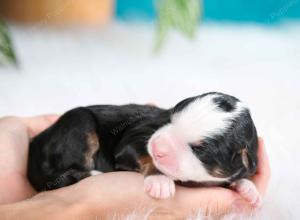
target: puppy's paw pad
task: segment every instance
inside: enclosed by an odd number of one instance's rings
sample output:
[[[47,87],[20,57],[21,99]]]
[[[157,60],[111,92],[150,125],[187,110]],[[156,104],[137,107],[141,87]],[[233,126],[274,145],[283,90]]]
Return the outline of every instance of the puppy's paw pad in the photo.
[[[262,204],[262,198],[255,185],[254,184],[254,183],[247,179],[242,179],[238,181],[232,187],[246,200],[255,208],[260,208]]]
[[[165,199],[170,197],[174,195],[175,193],[175,184],[173,180],[163,175],[152,175],[154,176],[149,176],[144,179],[144,190],[151,196],[158,199]]]

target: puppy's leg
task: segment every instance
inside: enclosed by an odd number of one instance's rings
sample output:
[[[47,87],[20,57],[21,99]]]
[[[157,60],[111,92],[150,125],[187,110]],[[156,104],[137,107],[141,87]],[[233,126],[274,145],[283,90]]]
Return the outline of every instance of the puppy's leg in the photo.
[[[232,185],[231,187],[235,190],[246,200],[255,208],[260,208],[262,204],[262,198],[256,187],[253,182],[247,179],[242,179],[233,184]]]
[[[84,108],[77,108],[66,113],[51,127],[33,139],[30,145],[28,165],[28,178],[37,191],[60,188],[77,182],[86,177],[91,176],[90,171],[95,169],[94,157],[98,150],[99,150],[100,144],[97,133],[97,126],[93,116],[90,111]]]
[[[146,155],[138,159],[140,166],[140,172],[145,176],[144,183],[144,190],[152,197],[159,199],[165,199],[170,197],[174,195],[175,193],[175,184],[173,180],[160,172],[154,165],[152,159],[149,155]]]
[[[144,190],[151,196],[158,199],[165,199],[170,197],[174,195],[175,193],[175,184],[173,180],[166,176],[162,174],[158,174],[156,175],[152,175],[145,177],[144,182]]]
[[[151,157],[146,152],[142,151],[141,147],[145,143],[136,142],[134,145],[121,142],[120,146],[121,146],[119,151],[115,151],[116,155],[115,156],[115,170],[121,170],[134,171],[139,172],[145,176],[144,183],[144,190],[151,196],[158,199],[165,199],[170,197],[175,194],[175,184],[173,180],[160,172],[154,165]],[[136,156],[137,154],[132,152],[138,151],[139,149],[140,156]]]

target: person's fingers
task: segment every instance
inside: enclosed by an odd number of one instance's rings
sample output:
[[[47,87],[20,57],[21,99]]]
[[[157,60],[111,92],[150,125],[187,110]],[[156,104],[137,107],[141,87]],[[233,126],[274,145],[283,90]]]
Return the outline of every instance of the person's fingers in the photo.
[[[67,187],[63,190],[71,190],[68,194],[85,200],[90,207],[98,207],[102,200],[108,197],[106,204],[106,211],[111,213],[113,211],[117,213],[122,211],[124,207],[128,210],[134,210],[137,208],[137,204],[146,209],[153,210],[149,219],[183,219],[199,212],[203,214],[208,214],[212,217],[219,217],[231,211],[234,201],[243,199],[234,191],[219,187],[213,187],[191,188],[176,186],[176,192],[174,196],[170,198],[161,200],[150,197],[143,189],[143,175],[131,172],[113,172],[87,178],[69,187]],[[241,209],[246,209],[248,205],[242,201],[238,204]],[[135,201],[132,203],[128,204],[128,201]],[[126,187],[126,190],[119,190],[125,187]],[[71,191],[75,191],[80,192],[79,194]]]
[[[259,192],[263,195],[265,194],[269,181],[271,173],[270,169],[269,160],[267,154],[265,150],[264,142],[262,138],[259,138],[258,155],[258,162],[257,173],[253,176],[252,180],[256,186]]]
[[[56,114],[50,114],[48,115],[35,116],[33,117],[22,118],[23,123],[28,127],[28,130],[30,138],[31,138],[35,136],[47,128],[55,122],[57,121],[60,116]]]
[[[236,192],[232,190],[220,187],[213,187],[193,188],[189,188],[177,186],[176,191],[175,197],[176,201],[175,206],[178,205],[178,209],[179,213],[183,215],[182,217],[192,213],[197,213],[201,212],[202,214],[210,216],[216,218],[220,217],[225,214],[233,212],[245,212],[249,213],[251,208],[249,204]]]
[[[0,178],[0,205],[21,201],[29,198],[36,194],[36,192],[29,182],[24,176],[25,175],[15,172],[11,173],[8,174],[8,175],[1,173]]]
[[[184,201],[183,205],[180,202],[181,211],[185,210],[191,210],[196,207],[192,204],[199,204],[202,209],[202,212],[213,215],[217,217],[227,213],[233,213],[250,215],[257,210],[253,207],[236,192],[234,191],[218,187],[206,188],[202,191],[202,189],[196,189],[180,188],[177,191],[177,196],[181,197],[179,201]],[[266,191],[270,177],[270,170],[269,161],[266,153],[264,147],[264,143],[262,138],[259,138],[258,159],[258,165],[257,172],[252,179],[258,190],[263,196]],[[204,201],[203,205],[200,201]],[[196,195],[200,192],[199,196]]]

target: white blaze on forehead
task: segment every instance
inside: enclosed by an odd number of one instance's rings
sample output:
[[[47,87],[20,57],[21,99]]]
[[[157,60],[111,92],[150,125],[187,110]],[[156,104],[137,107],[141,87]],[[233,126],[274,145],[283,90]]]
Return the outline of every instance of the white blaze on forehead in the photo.
[[[197,99],[188,105],[181,111],[173,115],[171,124],[173,125],[174,132],[175,132],[187,141],[190,142],[196,142],[206,137],[210,137],[219,134],[223,133],[231,124],[231,120],[238,116],[243,109],[245,109],[244,105],[237,100],[236,105],[234,110],[230,112],[226,112],[222,109],[218,107],[218,104],[213,99],[222,96],[217,94],[212,94]]]

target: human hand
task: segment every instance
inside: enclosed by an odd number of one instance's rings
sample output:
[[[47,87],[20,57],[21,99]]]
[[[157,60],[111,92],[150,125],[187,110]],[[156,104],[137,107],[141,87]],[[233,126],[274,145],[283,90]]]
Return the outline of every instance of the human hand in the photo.
[[[204,212],[216,216],[222,215],[232,210],[241,209],[245,211],[251,211],[252,207],[239,194],[232,190],[219,187],[203,188],[194,189],[177,186],[175,197],[164,200],[156,200],[149,197],[143,190],[143,176],[137,173],[125,172],[113,172],[87,178],[80,182],[69,187],[47,193],[53,195],[58,195],[68,201],[80,202],[87,209],[82,209],[86,213],[97,216],[102,216],[106,213],[123,213],[127,211],[133,210],[142,205],[144,208],[155,209],[153,216],[161,216],[182,217],[200,209]],[[30,138],[36,135],[57,120],[58,116],[51,115],[28,118],[7,117],[0,119],[0,163],[1,167],[0,176],[0,204],[19,201],[30,197],[36,193],[29,183],[26,177],[27,158],[29,142]],[[263,195],[267,188],[270,176],[270,168],[262,139],[260,139],[259,144],[258,158],[259,160],[257,173],[252,179],[259,192]]]
[[[126,213],[135,210],[142,210],[145,212],[148,210],[154,210],[151,215],[155,219],[163,219],[167,218],[174,219],[181,219],[191,214],[201,210],[203,214],[208,214],[215,217],[218,217],[232,211],[237,212],[248,213],[253,211],[255,208],[236,192],[230,189],[220,187],[198,188],[189,188],[176,186],[176,193],[174,197],[162,200],[156,200],[148,196],[143,190],[143,176],[137,173],[129,172],[115,172],[102,174],[84,179],[78,183],[55,192],[60,196],[64,194],[72,201],[80,201],[91,216],[96,217],[104,218],[113,213]],[[258,161],[258,168],[257,173],[253,176],[252,180],[261,195],[265,194],[268,184],[270,176],[270,169],[267,156],[264,149],[264,145],[262,139],[259,140]]]
[[[36,193],[27,179],[27,168],[28,148],[30,139],[48,127],[58,119],[58,115],[45,115],[41,116],[31,117],[26,118],[16,117],[8,117],[0,118],[0,168],[1,166],[0,175],[0,204],[16,202],[30,197]]]

